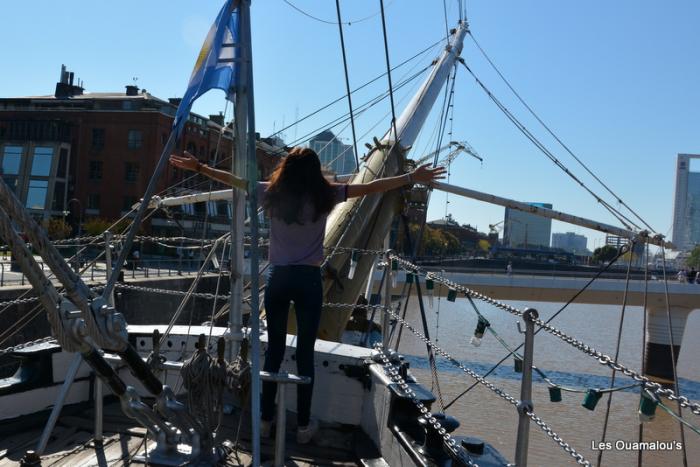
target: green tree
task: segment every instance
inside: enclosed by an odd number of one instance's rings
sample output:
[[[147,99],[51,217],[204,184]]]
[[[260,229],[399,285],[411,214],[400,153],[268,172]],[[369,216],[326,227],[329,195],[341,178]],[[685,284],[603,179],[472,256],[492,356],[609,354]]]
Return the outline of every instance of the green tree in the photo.
[[[595,249],[593,253],[592,260],[595,262],[608,262],[615,258],[618,252],[617,248],[611,245],[605,245],[605,246]]]
[[[697,245],[691,252],[687,260],[686,261],[688,267],[697,268],[695,269],[700,268],[700,245]]]
[[[60,218],[52,218],[45,222],[44,225],[48,233],[50,239],[55,240],[59,240],[67,238],[70,234],[72,229],[68,223],[66,223],[64,219]]]

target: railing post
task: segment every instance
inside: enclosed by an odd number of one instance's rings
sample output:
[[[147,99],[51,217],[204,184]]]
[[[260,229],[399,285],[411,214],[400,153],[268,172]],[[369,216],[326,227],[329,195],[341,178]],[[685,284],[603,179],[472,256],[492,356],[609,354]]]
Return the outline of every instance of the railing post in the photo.
[[[520,399],[517,408],[519,416],[515,456],[515,463],[517,467],[527,467],[527,461],[529,438],[529,425],[530,419],[527,413],[533,411],[532,394],[532,377],[534,342],[534,327],[535,321],[538,317],[538,313],[535,309],[527,308],[522,315],[525,322],[525,337]],[[520,324],[518,321],[518,326],[520,329]]]

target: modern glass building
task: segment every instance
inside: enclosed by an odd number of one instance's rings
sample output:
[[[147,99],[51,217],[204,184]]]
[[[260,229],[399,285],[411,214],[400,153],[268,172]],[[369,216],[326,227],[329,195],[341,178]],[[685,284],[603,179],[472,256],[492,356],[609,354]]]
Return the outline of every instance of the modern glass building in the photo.
[[[355,159],[352,145],[347,145],[343,143],[329,130],[325,130],[314,137],[309,141],[309,147],[315,151],[319,156],[322,165],[328,170],[336,174],[349,174],[354,172],[356,167]]]
[[[692,250],[694,246],[700,244],[700,155],[684,154],[678,154],[677,160],[673,226],[673,234],[672,241],[679,250]]]
[[[520,211],[509,208],[505,208],[504,233],[503,241],[504,245],[515,248],[520,247],[529,248],[542,246],[548,248],[550,244],[551,228],[551,219]],[[536,203],[532,202],[527,204],[537,207],[552,209],[552,203]]]
[[[555,248],[561,248],[567,251],[582,255],[587,253],[587,238],[583,235],[577,234],[573,232],[568,232],[564,233],[553,233],[551,246]]]

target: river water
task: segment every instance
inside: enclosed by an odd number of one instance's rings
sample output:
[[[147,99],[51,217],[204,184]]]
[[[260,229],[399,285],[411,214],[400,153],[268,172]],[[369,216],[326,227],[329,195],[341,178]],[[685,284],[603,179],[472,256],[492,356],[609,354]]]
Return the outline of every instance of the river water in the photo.
[[[484,336],[481,346],[475,348],[469,342],[478,319],[466,297],[452,302],[435,297],[433,307],[426,305],[431,339],[451,355],[481,375],[508,353],[488,331]],[[590,411],[580,405],[585,394],[562,392],[562,402],[550,403],[547,384],[535,374],[533,378],[533,399],[535,412],[558,434],[595,466],[599,451],[592,447],[602,439],[607,400],[607,394],[600,399],[594,411]],[[509,460],[513,462],[518,419],[516,408],[482,385],[478,385],[448,409],[447,413],[459,419],[461,423],[455,434],[480,437],[497,447]],[[580,389],[609,387],[612,370],[545,331],[536,334],[534,364],[556,383]],[[621,306],[571,305],[551,323],[560,329],[610,356],[614,356],[621,310]],[[612,448],[603,450],[602,466],[637,466],[638,451],[629,444],[638,441],[639,424],[638,420],[639,388],[613,393],[606,439]],[[683,394],[697,402],[700,397],[700,311],[689,317],[677,366]],[[641,368],[643,314],[641,307],[628,307],[625,314],[619,361],[636,372]],[[529,466],[553,466],[576,465],[575,461],[537,426],[530,423]],[[403,330],[399,349],[409,360],[414,373],[422,384],[431,387],[431,374],[427,361],[425,344],[409,331]],[[443,357],[438,357],[439,387],[446,404],[475,381]],[[523,340],[516,327],[516,317],[480,301],[474,301],[480,312],[490,321],[492,328],[513,348]],[[644,442],[681,441],[679,424],[661,409],[657,408],[655,420],[643,424]],[[521,374],[514,372],[513,359],[509,358],[488,380],[519,400]],[[643,451],[643,466],[683,466],[682,450],[655,450],[651,447]],[[700,466],[700,436],[685,428],[685,443],[689,466]],[[507,302],[521,309],[527,306],[537,309],[541,318],[546,319],[560,308],[562,304]],[[419,307],[413,298],[405,320],[422,330]],[[628,385],[634,381],[617,373],[616,386]],[[700,418],[685,410],[686,419],[697,426]],[[667,406],[677,410],[676,404],[665,400]],[[668,448],[671,443],[657,443],[657,447]],[[438,401],[433,406],[436,413],[440,405]]]

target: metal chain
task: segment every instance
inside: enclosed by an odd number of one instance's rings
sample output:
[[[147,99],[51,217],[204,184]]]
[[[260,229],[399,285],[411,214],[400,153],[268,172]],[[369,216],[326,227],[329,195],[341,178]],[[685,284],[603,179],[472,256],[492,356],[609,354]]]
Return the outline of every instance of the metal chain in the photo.
[[[386,254],[386,250],[379,250],[365,249],[342,247],[324,247],[328,250],[333,250],[331,256],[340,253],[349,253],[356,252],[360,254],[367,255],[382,256]]]
[[[622,373],[640,383],[647,389],[657,395],[663,396],[673,401],[678,401],[682,407],[690,409],[696,415],[700,415],[700,404],[690,401],[686,396],[676,395],[672,389],[665,389],[661,385],[615,361],[613,358],[603,353],[558,329],[538,318],[535,323],[551,334],[584,353],[596,359],[599,363]],[[400,265],[411,272],[422,273],[434,280],[471,296],[487,302],[516,316],[521,317],[523,312],[518,309],[453,282],[435,273],[426,271],[404,259],[395,255],[390,255],[391,259],[397,260]]]
[[[690,401],[687,397],[675,394],[673,390],[663,388],[661,384],[652,381],[648,378],[634,371],[619,363],[616,363],[613,358],[580,341],[577,339],[568,335],[562,331],[553,327],[539,319],[534,322],[546,331],[588,355],[598,360],[599,363],[620,372],[638,382],[648,390],[656,395],[660,395],[674,401],[678,401],[682,407],[688,408],[696,415],[700,415],[700,404]]]
[[[181,291],[169,289],[163,289],[125,284],[117,283],[116,288],[129,290],[133,290],[151,293],[155,293],[167,295],[185,296],[189,295],[193,297],[211,300],[217,299],[217,295],[210,293],[189,293],[185,291]],[[218,298],[230,299],[230,295],[223,295],[219,294]]]
[[[57,342],[55,338],[51,336],[42,338],[8,347],[4,349],[0,349],[0,356],[2,356],[13,352],[19,350],[35,345],[37,345],[49,342]]]
[[[512,306],[489,297],[450,280],[433,272],[427,271],[405,259],[391,253],[389,256],[391,260],[395,260],[405,269],[409,272],[418,273],[422,273],[428,278],[473,297],[486,302],[496,307],[504,310],[516,316],[521,317],[524,312]]]
[[[402,391],[409,396],[421,413],[421,414],[434,428],[443,438],[445,444],[452,453],[459,456],[459,451],[456,446],[456,442],[422,402],[418,398],[414,391],[408,385],[402,377],[396,367],[391,363],[384,350],[381,343],[377,343],[374,348],[379,352],[378,354],[381,359],[387,374],[394,383],[398,384]],[[478,464],[474,463],[471,459],[467,459],[468,466],[478,467]]]
[[[0,302],[0,307],[7,307],[17,305],[32,303],[39,301],[39,297],[30,297],[28,298],[23,298],[12,300],[4,301]]]
[[[136,236],[134,240],[141,241],[164,242],[171,241],[195,243],[209,245],[215,243],[217,239],[206,239],[204,240],[195,238],[183,237],[168,237],[146,236]],[[53,245],[68,244],[89,243],[99,241],[99,244],[104,244],[104,238],[101,234],[94,236],[84,236],[52,241]],[[111,238],[116,241],[125,238],[127,235],[115,235]]]
[[[545,434],[558,444],[567,453],[576,460],[577,464],[590,467],[592,464],[567,443],[555,432],[539,417],[532,412],[525,412],[532,421],[545,432]]]
[[[507,393],[473,371],[465,366],[451,355],[428,339],[419,331],[389,308],[380,307],[386,312],[401,323],[415,335],[425,343],[431,347],[434,351],[447,359],[477,381],[517,408],[520,403],[514,398]],[[592,464],[567,443],[555,432],[539,417],[532,412],[526,412],[531,419],[551,438],[570,455],[574,458],[579,465],[591,466]]]

